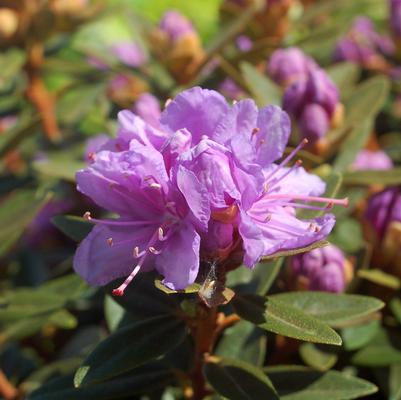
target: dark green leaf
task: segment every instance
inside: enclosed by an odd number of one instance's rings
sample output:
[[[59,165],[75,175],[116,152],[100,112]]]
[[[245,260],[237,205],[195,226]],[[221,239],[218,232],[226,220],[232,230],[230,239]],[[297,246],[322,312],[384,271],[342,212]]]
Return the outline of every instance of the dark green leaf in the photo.
[[[377,299],[370,297],[360,295],[340,294],[321,292],[300,292],[284,293],[271,296],[271,298],[289,305],[297,309],[317,318],[322,321],[334,327],[339,327],[354,323],[360,322],[365,317],[384,307],[384,303]]]
[[[81,241],[89,234],[94,225],[83,218],[67,215],[58,215],[52,218],[52,223],[61,231],[67,236],[73,240],[79,242]]]
[[[277,390],[282,400],[349,400],[363,397],[376,392],[378,387],[365,380],[342,373],[338,371],[319,372],[300,366],[284,366],[278,367],[267,368],[266,371]]]
[[[233,305],[237,313],[243,318],[257,325],[261,328],[275,333],[281,335],[312,342],[339,345],[341,344],[341,339],[339,335],[327,325],[318,319],[303,312],[298,309],[278,300],[274,299],[275,296],[268,297],[266,301],[263,297],[246,295],[242,296],[239,295],[234,298]]]
[[[226,359],[221,359],[217,357],[209,357],[204,367],[204,372],[207,379],[211,386],[215,389],[217,393],[231,400],[258,400],[262,399],[267,400],[278,400],[278,397],[273,386],[262,370],[257,368],[250,364],[234,360]]]
[[[330,242],[339,247],[345,252],[350,253],[355,253],[363,247],[364,243],[363,235],[362,231],[361,226],[358,221],[352,218],[345,218],[337,221],[334,230],[331,234],[329,238]]]
[[[329,352],[327,348],[319,347],[311,343],[305,343],[300,346],[299,352],[302,359],[307,365],[317,370],[322,371],[326,371],[333,367],[336,364],[338,357],[335,353]]]
[[[111,378],[133,369],[138,366],[162,355],[179,344],[184,338],[186,333],[184,325],[182,321],[175,319],[169,315],[163,315],[138,322],[130,326],[128,326],[116,331],[105,340],[97,346],[84,362],[77,372],[74,379],[74,383],[76,387],[103,381]]]
[[[364,324],[350,327],[342,329],[341,334],[344,344],[345,350],[351,351],[359,349],[363,347],[369,343],[377,334],[379,330],[380,326],[380,321],[376,320]]]
[[[400,279],[393,275],[385,273],[385,272],[379,269],[362,269],[357,272],[357,277],[365,279],[378,285],[386,287],[391,289],[396,290],[400,289],[401,285]]]
[[[389,388],[390,393],[389,394],[389,400],[401,400],[401,378],[400,380],[401,372],[401,364],[394,364],[390,366]]]
[[[241,70],[243,74],[243,77],[248,87],[256,102],[260,107],[272,104],[280,105],[282,96],[281,89],[274,83],[265,75],[261,73],[254,67],[250,63],[243,62],[241,65]]]
[[[219,342],[215,352],[216,355],[220,357],[227,357],[248,362],[254,365],[261,366],[264,361],[266,350],[266,336],[263,331],[247,321],[242,320],[231,327],[224,330],[224,334]]]
[[[396,318],[399,324],[401,324],[401,301],[399,298],[395,297],[390,302],[390,308],[393,314]]]

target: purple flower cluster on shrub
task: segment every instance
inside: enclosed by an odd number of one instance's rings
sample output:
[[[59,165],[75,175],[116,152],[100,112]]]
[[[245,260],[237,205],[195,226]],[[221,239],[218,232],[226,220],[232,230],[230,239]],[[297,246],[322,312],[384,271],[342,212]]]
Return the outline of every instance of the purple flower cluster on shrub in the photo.
[[[104,144],[87,167],[77,173],[78,190],[90,197],[100,206],[119,215],[117,219],[98,220],[86,215],[96,226],[78,248],[74,261],[74,269],[92,285],[103,285],[119,277],[128,276],[127,280],[113,292],[119,296],[138,272],[155,268],[164,278],[164,285],[174,289],[182,289],[194,282],[198,274],[200,259],[220,259],[236,249],[243,251],[243,263],[251,269],[263,256],[272,255],[280,251],[304,247],[324,238],[329,234],[335,222],[334,216],[330,214],[311,220],[301,220],[296,217],[296,208],[327,210],[334,204],[346,204],[346,200],[336,200],[317,197],[325,191],[325,184],[317,177],[306,172],[297,161],[292,167],[287,166],[306,141],[302,141],[280,164],[275,163],[283,154],[290,132],[290,122],[286,113],[276,106],[268,106],[259,110],[252,100],[247,99],[230,106],[218,92],[196,87],[183,92],[170,102],[160,117],[159,126],[145,122],[142,118],[127,110],[120,112],[117,137]],[[323,207],[309,205],[304,202],[323,202]]]

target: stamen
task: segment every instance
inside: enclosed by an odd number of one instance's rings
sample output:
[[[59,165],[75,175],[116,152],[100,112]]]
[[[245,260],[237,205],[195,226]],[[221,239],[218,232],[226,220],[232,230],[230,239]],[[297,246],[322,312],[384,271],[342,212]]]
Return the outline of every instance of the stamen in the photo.
[[[161,254],[161,251],[159,250],[157,250],[152,246],[151,245],[148,249],[152,254],[157,255]]]
[[[126,288],[134,278],[140,270],[141,266],[141,264],[138,264],[127,278],[118,288],[114,289],[113,288],[112,294],[116,296],[123,296],[124,292]]]
[[[139,252],[139,248],[137,245],[133,250],[133,257],[135,258],[139,258],[145,255],[146,253],[146,251]]]
[[[107,244],[111,247],[113,244],[113,238],[111,237],[107,239]]]
[[[158,240],[162,242],[166,240],[167,240],[167,236],[164,235],[164,232],[161,226],[160,228],[159,226],[158,231]]]
[[[276,167],[266,179],[266,181],[267,181],[273,177],[280,169],[281,168],[288,164],[293,158],[308,142],[307,138],[303,139],[289,155]]]
[[[256,135],[260,130],[260,128],[256,127],[252,130],[252,136]]]
[[[296,203],[284,202],[285,203],[280,203],[280,205],[286,207],[286,206],[289,207],[297,208],[306,209],[318,211],[327,211],[333,208],[333,203],[329,203],[327,206],[323,207],[309,205]]]
[[[160,184],[156,183],[151,183],[149,186],[149,187],[159,189],[161,189],[162,186]]]
[[[96,153],[94,152],[90,152],[88,155],[88,159],[93,162],[94,160],[95,162]]]
[[[113,226],[142,226],[151,225],[155,223],[154,221],[128,221],[110,220],[106,220],[96,219],[91,217],[89,212],[88,212],[84,214],[84,218],[89,221],[94,223]]]
[[[164,107],[167,107],[172,101],[172,99],[170,98],[168,98],[165,103]]]
[[[91,213],[88,211],[84,213],[83,218],[86,220],[90,221],[92,219],[91,217]]]

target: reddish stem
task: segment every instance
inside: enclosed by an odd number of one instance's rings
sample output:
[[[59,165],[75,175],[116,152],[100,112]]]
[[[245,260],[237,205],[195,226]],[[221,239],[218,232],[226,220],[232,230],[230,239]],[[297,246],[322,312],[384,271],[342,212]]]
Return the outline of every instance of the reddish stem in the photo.
[[[0,371],[0,393],[2,397],[6,400],[13,400],[18,398],[18,391],[11,383],[5,375],[1,369]]]

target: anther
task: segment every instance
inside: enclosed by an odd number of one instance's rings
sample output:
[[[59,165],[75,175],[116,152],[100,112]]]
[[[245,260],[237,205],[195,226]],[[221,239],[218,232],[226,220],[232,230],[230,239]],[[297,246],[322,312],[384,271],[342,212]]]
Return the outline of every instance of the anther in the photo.
[[[260,145],[263,145],[265,142],[265,140],[263,139],[259,141]]]
[[[149,187],[157,189],[161,189],[161,185],[157,183],[151,183],[149,186]]]
[[[160,227],[159,226],[158,233],[158,240],[161,241],[165,241],[167,238],[168,237],[164,235],[164,232],[162,228]]]
[[[168,107],[168,106],[172,101],[172,99],[170,98],[168,98],[165,103],[164,107]]]
[[[149,252],[150,252],[155,255],[158,255],[162,252],[158,250],[157,250],[152,246],[151,246],[148,248]]]
[[[86,220],[90,221],[91,219],[91,213],[88,211],[84,213],[83,218]]]
[[[272,218],[272,214],[268,214],[265,219],[265,222],[269,222]]]
[[[256,127],[252,130],[252,135],[256,135],[260,130],[260,128]]]
[[[113,240],[111,237],[106,240],[108,245],[111,247],[113,244]]]
[[[90,152],[88,155],[88,159],[93,162],[94,160],[95,162],[95,159],[96,153],[94,152]]]

